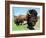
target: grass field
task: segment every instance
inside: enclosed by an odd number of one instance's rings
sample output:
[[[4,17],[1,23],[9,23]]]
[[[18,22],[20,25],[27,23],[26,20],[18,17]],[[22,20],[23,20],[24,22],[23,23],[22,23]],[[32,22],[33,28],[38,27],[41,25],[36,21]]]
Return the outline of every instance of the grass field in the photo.
[[[14,18],[12,21],[12,31],[19,31],[26,30],[30,30],[27,28],[27,24],[25,25],[19,25],[17,26],[14,22]],[[34,28],[37,30],[41,29],[40,28],[40,18],[38,18],[38,20]]]

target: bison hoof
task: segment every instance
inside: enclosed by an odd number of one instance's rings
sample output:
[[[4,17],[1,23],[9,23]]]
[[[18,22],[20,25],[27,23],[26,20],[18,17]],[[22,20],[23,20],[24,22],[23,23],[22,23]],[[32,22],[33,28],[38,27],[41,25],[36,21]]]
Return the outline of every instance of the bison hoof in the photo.
[[[26,27],[30,30],[36,30],[32,27],[33,28],[29,27]]]

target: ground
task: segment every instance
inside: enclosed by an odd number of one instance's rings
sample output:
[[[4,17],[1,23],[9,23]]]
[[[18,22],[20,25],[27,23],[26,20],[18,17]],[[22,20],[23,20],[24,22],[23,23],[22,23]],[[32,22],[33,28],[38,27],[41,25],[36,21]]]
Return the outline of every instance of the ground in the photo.
[[[26,30],[30,30],[26,27],[29,26],[27,24],[25,25],[21,24],[23,25],[19,25],[17,26],[14,22],[14,18],[12,21],[12,31],[17,31]],[[41,29],[40,28],[40,18],[38,18],[38,20],[34,28],[37,30]]]

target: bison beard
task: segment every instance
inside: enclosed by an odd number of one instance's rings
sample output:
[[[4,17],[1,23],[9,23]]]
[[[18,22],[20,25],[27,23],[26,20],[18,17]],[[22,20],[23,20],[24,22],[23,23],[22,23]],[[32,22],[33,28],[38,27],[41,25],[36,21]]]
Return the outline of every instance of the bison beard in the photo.
[[[29,14],[27,14],[27,24],[28,24],[28,27],[27,28],[31,30],[34,30],[34,27],[37,21],[37,13],[36,10],[29,10]],[[30,15],[29,15],[30,14]]]

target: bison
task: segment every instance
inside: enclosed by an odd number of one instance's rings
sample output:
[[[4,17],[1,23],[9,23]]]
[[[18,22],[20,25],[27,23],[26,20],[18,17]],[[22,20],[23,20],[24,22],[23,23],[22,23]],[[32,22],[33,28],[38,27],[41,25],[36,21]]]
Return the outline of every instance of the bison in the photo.
[[[14,16],[14,20],[17,26],[18,25],[21,23],[21,26],[23,22],[24,24],[24,21],[27,21],[27,19],[26,15],[22,15],[18,16]]]
[[[38,19],[37,18],[37,11],[33,9],[31,10],[29,10],[29,14],[27,14],[27,19],[28,29],[29,29],[33,30],[36,23]]]

